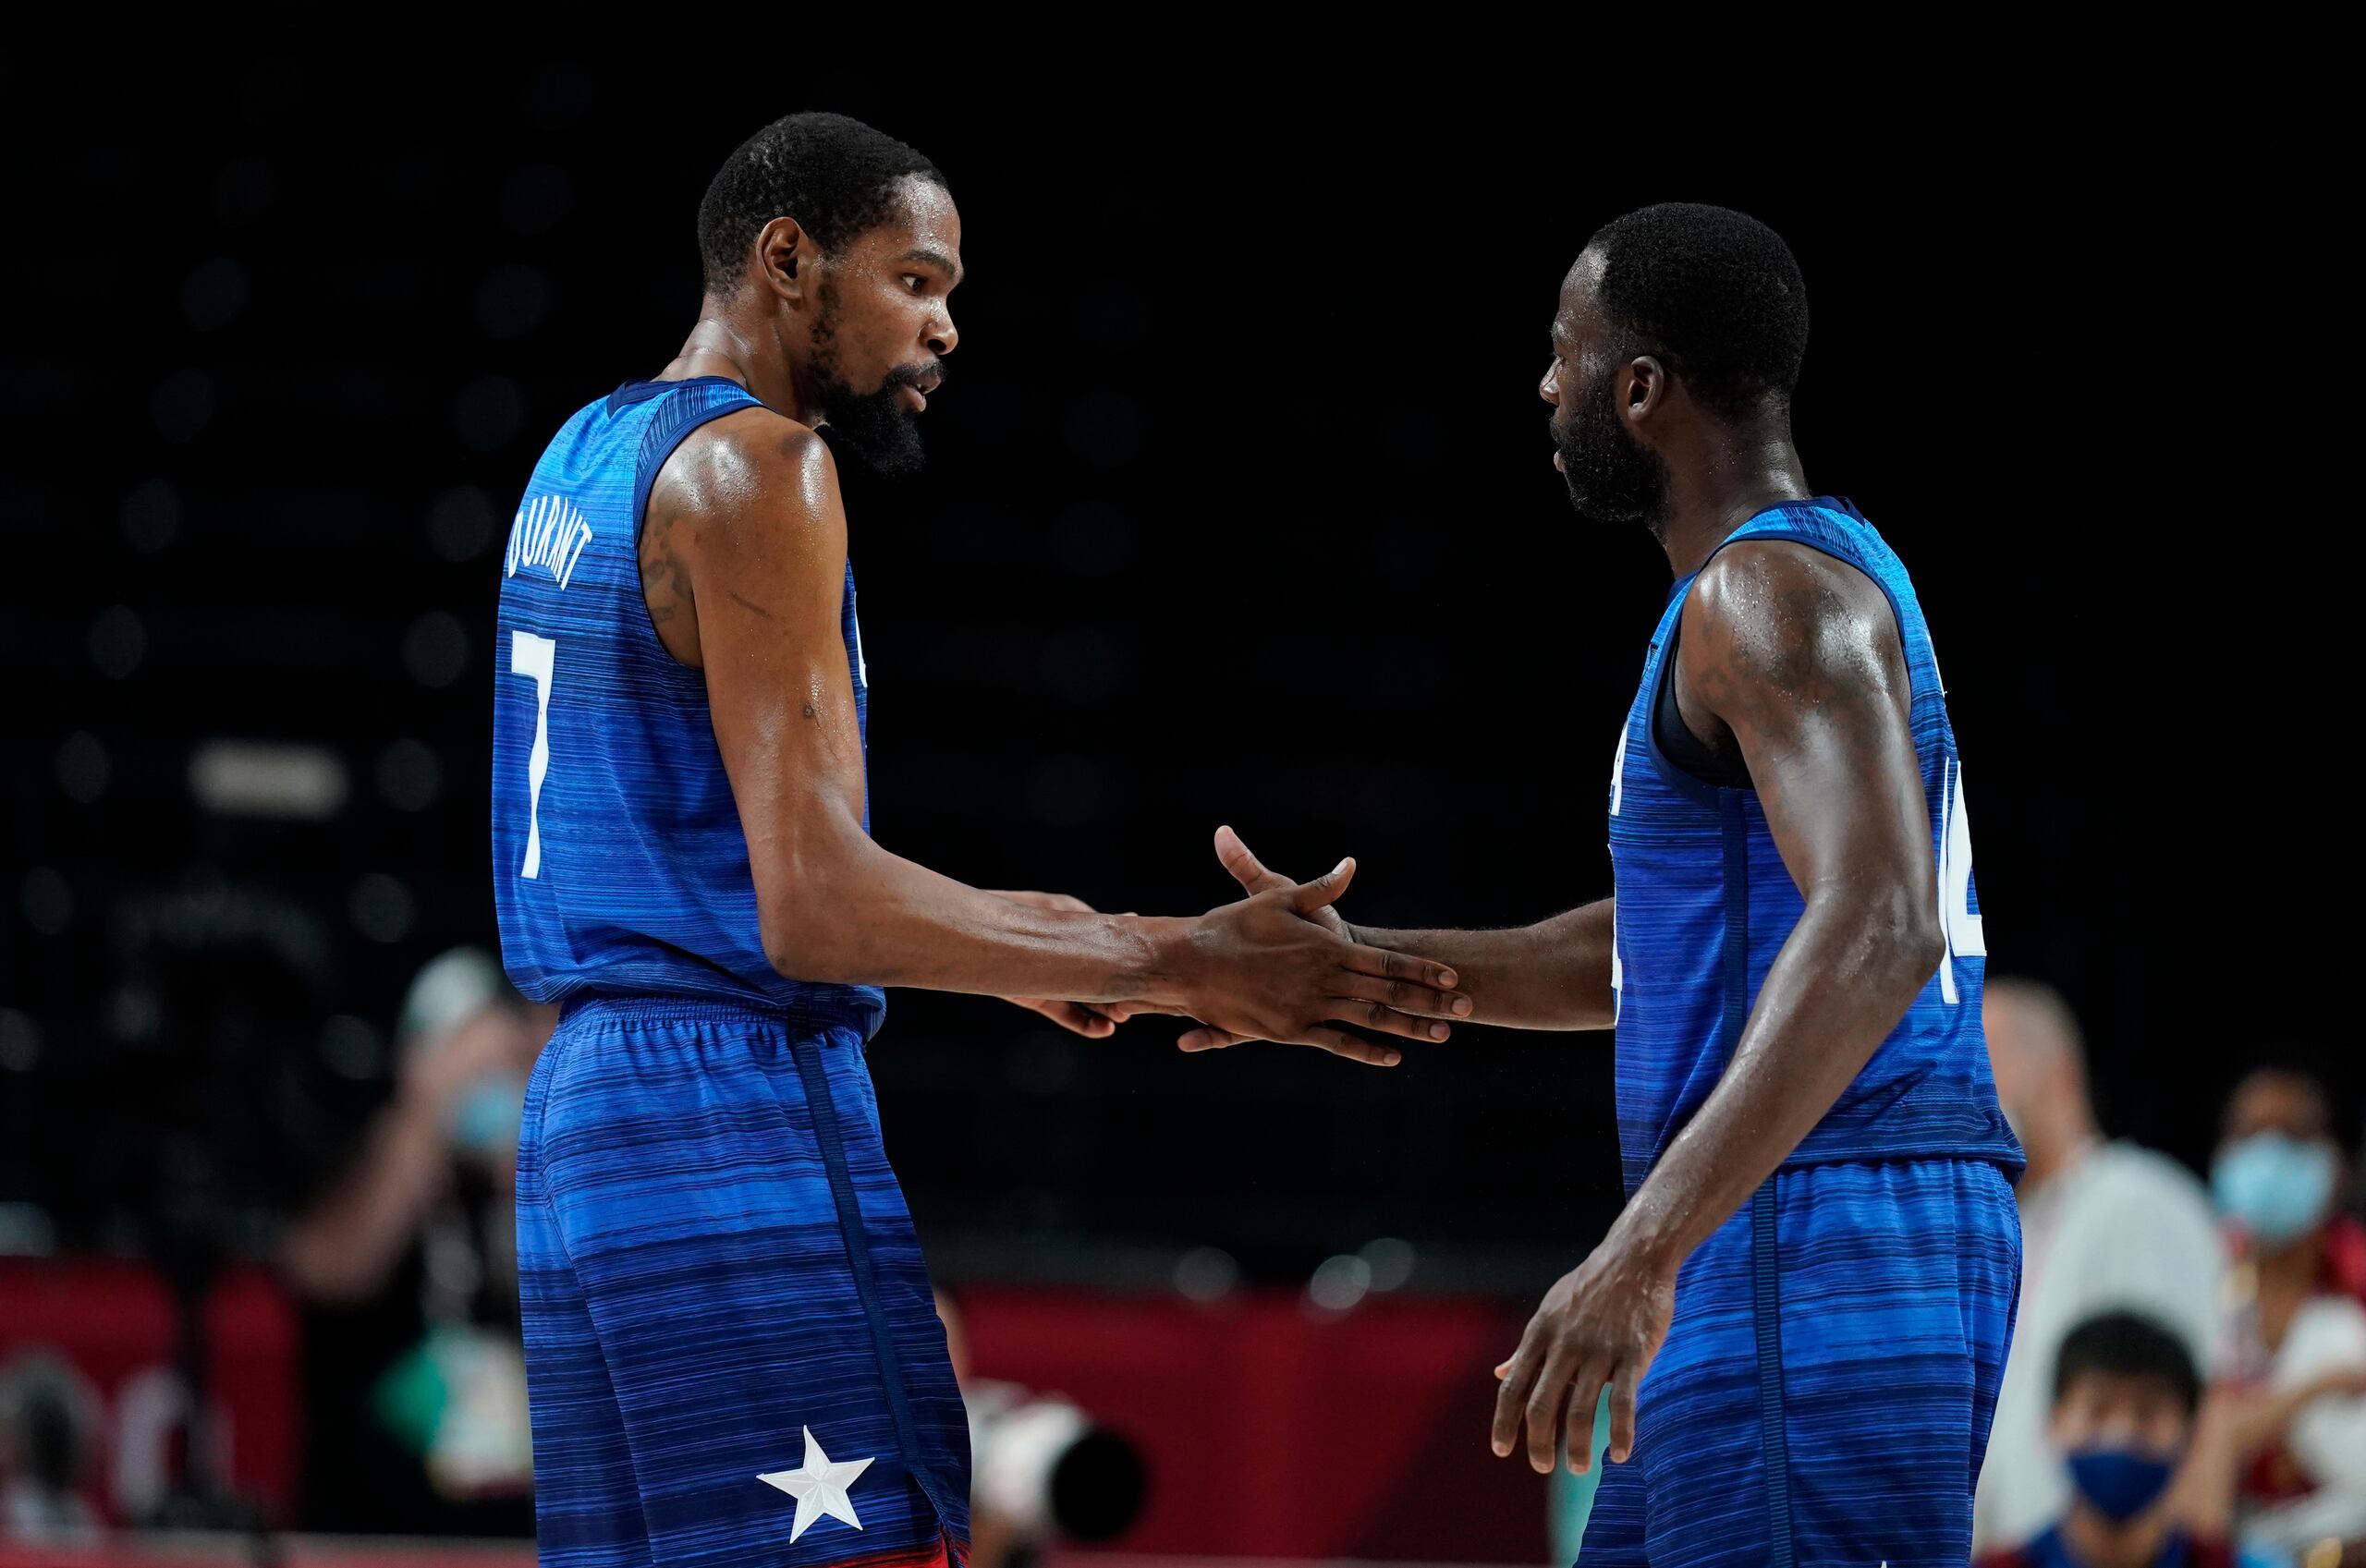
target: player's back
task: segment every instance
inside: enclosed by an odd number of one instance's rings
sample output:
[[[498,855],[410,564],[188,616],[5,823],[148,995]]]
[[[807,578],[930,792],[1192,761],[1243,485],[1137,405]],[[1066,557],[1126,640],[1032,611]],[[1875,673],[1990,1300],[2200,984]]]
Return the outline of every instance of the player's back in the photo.
[[[529,998],[552,1002],[591,993],[701,998],[778,1009],[801,1021],[875,1032],[885,1006],[878,988],[810,984],[781,977],[765,959],[745,834],[713,729],[703,674],[667,654],[651,621],[639,571],[638,533],[652,484],[680,443],[710,420],[762,405],[742,386],[721,377],[629,383],[574,414],[542,455],[515,517],[505,561],[494,653],[496,686],[492,819],[494,881],[504,958],[511,978]],[[867,735],[867,689],[849,566],[840,610],[860,723]]]
[[[1804,909],[1754,790],[1704,782],[1665,754],[1656,724],[1667,723],[1663,689],[1694,573],[1677,583],[1654,637],[1615,760],[1609,827],[1616,885],[1616,1082],[1622,1159],[1630,1193],[1722,1076],[1762,983]],[[1933,843],[1947,954],[1866,1066],[1786,1162],[1787,1168],[1839,1161],[1942,1158],[1988,1160],[2018,1171],[2022,1157],[1996,1103],[1979,1011],[1985,962],[1960,764],[1928,628],[1904,565],[1853,505],[1823,498],[1774,507],[1750,519],[1724,541],[1791,541],[1848,564],[1879,585],[1894,611],[1910,678],[1910,717]]]

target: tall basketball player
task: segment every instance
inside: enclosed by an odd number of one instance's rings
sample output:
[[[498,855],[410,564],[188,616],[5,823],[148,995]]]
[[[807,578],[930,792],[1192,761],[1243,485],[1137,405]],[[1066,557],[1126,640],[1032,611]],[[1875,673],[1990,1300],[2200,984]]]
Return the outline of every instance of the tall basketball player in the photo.
[[[1610,1457],[1583,1546],[1586,1564],[1964,1564],[1972,1500],[2010,1334],[2020,1250],[2011,1181],[2022,1161],[1994,1095],[1980,1023],[1984,956],[1961,773],[1931,638],[1905,566],[1854,505],[1811,492],[1790,435],[1789,408],[1808,335],[1805,286],[1790,250],[1767,225],[1719,207],[1666,203],[1620,217],[1593,236],[1563,283],[1542,393],[1571,500],[1585,517],[1653,531],[1676,577],[1616,742],[1608,800],[1616,895],[1527,929],[1495,931],[1351,931],[1326,906],[1311,917],[1351,940],[1430,953],[1454,965],[1481,1020],[1540,1029],[1616,1029],[1617,1128],[1629,1202],[1604,1241],[1549,1293],[1503,1367],[1492,1443],[1547,1472],[1563,1440],[1573,1469],[1589,1465],[1599,1393],[1612,1391]],[[1289,891],[1226,831],[1218,854],[1251,891]],[[1194,1050],[1230,1043],[1238,1033],[1213,1027],[1185,1037]]]
[[[1103,916],[1068,898],[981,892],[896,857],[869,837],[865,786],[866,670],[828,423],[844,449],[892,472],[918,463],[916,426],[957,338],[946,301],[962,276],[959,220],[943,176],[912,149],[844,116],[802,114],[770,125],[730,155],[700,207],[705,305],[681,353],[653,379],[629,382],[569,418],[537,464],[511,535],[500,604],[493,844],[501,933],[508,973],[528,996],[566,1007],[531,1084],[518,1170],[518,1247],[543,1561],[558,1564],[941,1563],[967,1553],[968,1430],[909,1219],[885,1160],[864,1055],[890,983],[1020,998],[1083,1034],[1105,1035],[1123,1000],[1386,1064],[1396,1053],[1335,1027],[1343,1019],[1427,1040],[1467,1003],[1442,966],[1350,942],[1299,917],[1338,896],[1353,869],[1185,920]]]

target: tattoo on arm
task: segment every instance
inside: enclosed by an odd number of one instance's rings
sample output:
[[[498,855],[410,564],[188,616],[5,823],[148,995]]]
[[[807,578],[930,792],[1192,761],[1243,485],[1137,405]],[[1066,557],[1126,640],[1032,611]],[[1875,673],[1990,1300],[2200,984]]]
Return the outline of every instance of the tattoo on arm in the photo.
[[[678,507],[652,504],[644,522],[639,551],[643,592],[652,624],[662,627],[695,607],[689,569],[680,556],[675,534],[682,512]]]

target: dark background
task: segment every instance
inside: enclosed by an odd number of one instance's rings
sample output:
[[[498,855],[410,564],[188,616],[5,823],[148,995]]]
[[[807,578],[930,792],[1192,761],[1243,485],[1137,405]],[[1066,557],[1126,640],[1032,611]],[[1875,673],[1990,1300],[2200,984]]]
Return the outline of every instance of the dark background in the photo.
[[[289,987],[287,1062],[250,1074],[312,1105],[304,1136],[327,1139],[382,1095],[390,1016],[411,970],[446,944],[494,941],[486,842],[492,624],[505,524],[541,444],[572,409],[671,357],[698,308],[693,213],[713,167],[763,119],[799,106],[852,112],[918,145],[945,169],[965,220],[960,348],[925,424],[933,467],[910,484],[848,483],[873,697],[874,826],[890,848],[979,884],[1068,890],[1105,907],[1186,912],[1231,896],[1206,843],[1219,820],[1299,875],[1360,856],[1351,919],[1516,924],[1606,893],[1605,771],[1668,572],[1649,538],[1581,525],[1551,468],[1537,383],[1557,281],[1592,227],[1636,204],[1676,197],[1742,206],[1787,236],[1808,276],[1815,322],[1797,426],[1812,482],[1859,502],[1917,572],[1967,760],[1992,966],[2059,983],[2084,1015],[2108,1124],[2199,1161],[2232,1076],[2273,1058],[2324,1074],[2353,1139],[2366,1081],[2355,1039],[2349,525],[2333,492],[2352,377],[2324,128],[2288,105],[2258,117],[2096,80],[1879,96],[1838,80],[1590,91],[1539,67],[1400,81],[1322,70],[933,80],[781,64],[762,85],[685,60],[21,56],[6,65],[5,422],[5,820],[0,834],[0,1201],[37,1204],[64,1245],[108,1245],[143,1200],[122,1165],[147,1116],[121,978],[151,908],[190,907],[269,933],[315,978]],[[984,1275],[1213,1243],[1275,1279],[1381,1234],[1411,1237],[1436,1279],[1518,1287],[1574,1262],[1616,1207],[1607,1038],[1465,1031],[1386,1075],[1273,1046],[1185,1060],[1159,1020],[1092,1045],[986,1001],[900,993],[872,1052],[895,1155],[943,1266]],[[314,741],[344,759],[353,790],[333,821],[281,824],[201,816],[186,783],[191,748],[213,736]]]

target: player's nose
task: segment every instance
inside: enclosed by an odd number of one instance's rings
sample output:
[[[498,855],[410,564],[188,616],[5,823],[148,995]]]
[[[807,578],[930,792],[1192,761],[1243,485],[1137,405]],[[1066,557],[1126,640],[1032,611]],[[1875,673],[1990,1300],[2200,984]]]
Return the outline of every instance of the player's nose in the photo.
[[[1548,365],[1548,369],[1541,380],[1538,388],[1539,395],[1549,404],[1558,407],[1556,365]]]
[[[947,311],[933,323],[925,338],[926,345],[933,352],[941,356],[951,353],[958,344],[959,334]]]

